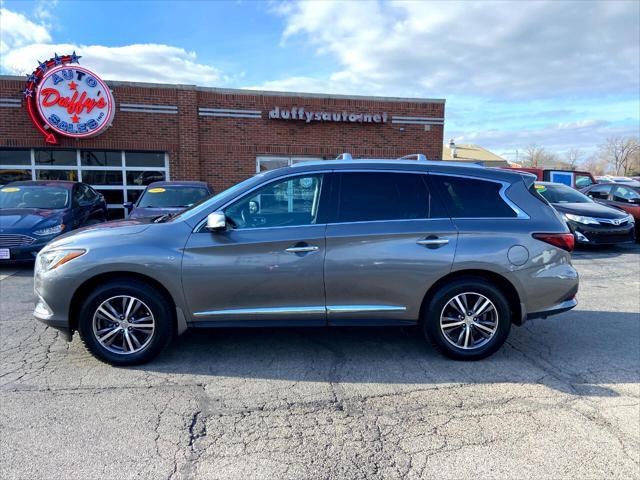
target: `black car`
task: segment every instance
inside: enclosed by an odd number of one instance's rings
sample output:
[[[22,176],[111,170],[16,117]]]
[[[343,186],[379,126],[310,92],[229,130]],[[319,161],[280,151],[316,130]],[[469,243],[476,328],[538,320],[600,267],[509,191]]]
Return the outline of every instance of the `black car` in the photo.
[[[636,241],[640,241],[640,187],[618,183],[605,183],[591,186],[580,191],[597,202],[616,208],[623,210],[633,216],[636,226]]]
[[[104,198],[87,184],[68,181],[21,181],[9,183],[0,189],[0,262],[33,260],[39,250],[58,235],[80,227],[104,221],[107,217],[107,208]]]
[[[535,187],[536,191],[546,200],[563,216],[574,235],[577,243],[586,244],[606,244],[629,243],[634,241],[635,222],[632,216],[621,210],[597,203],[587,196],[563,184],[544,182],[536,182]]]

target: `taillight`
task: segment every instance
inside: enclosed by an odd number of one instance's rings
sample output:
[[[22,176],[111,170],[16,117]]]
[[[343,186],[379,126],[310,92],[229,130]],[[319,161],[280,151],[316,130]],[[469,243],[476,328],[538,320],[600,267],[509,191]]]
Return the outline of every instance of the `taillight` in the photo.
[[[574,249],[575,243],[575,239],[573,233],[534,233],[532,236],[537,239],[562,249],[570,252]]]

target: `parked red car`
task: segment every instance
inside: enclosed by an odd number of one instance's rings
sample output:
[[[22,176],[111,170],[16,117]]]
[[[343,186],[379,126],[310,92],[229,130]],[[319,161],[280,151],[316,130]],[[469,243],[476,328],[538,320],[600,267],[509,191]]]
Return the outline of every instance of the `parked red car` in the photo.
[[[499,168],[522,171],[535,174],[538,181],[558,183],[564,184],[577,189],[585,188],[598,183],[592,174],[586,171],[576,171],[552,169],[517,167],[504,167],[499,167]]]
[[[636,240],[640,242],[640,187],[617,183],[606,183],[589,186],[580,191],[599,202],[625,211],[634,217],[636,228]]]

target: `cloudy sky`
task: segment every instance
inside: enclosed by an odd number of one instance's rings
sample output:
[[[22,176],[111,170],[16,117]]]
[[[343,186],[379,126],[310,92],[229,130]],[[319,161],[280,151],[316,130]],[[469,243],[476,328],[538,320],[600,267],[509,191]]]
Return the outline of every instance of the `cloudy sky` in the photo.
[[[21,75],[34,69],[37,60],[74,50],[85,57],[80,62],[107,79],[194,84],[208,86],[447,99],[445,139],[454,137],[458,143],[477,143],[511,158],[532,142],[560,153],[576,146],[589,154],[609,136],[640,134],[640,1],[582,1],[441,2],[429,1],[286,2],[128,1],[4,1],[0,2],[0,73]]]

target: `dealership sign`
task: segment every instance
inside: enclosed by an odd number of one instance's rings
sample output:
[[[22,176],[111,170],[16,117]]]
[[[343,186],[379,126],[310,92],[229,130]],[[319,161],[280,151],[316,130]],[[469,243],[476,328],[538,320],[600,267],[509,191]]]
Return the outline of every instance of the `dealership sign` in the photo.
[[[26,99],[28,113],[32,121],[44,136],[47,143],[58,144],[56,134],[74,138],[84,138],[98,135],[111,125],[115,111],[115,105],[111,91],[100,78],[88,69],[76,65],[80,57],[75,52],[71,55],[57,56],[45,62],[39,62],[38,68],[31,74],[27,76],[27,83],[23,93]]]
[[[374,114],[368,113],[361,113],[342,111],[343,112],[310,111],[306,110],[302,107],[294,107],[287,109],[276,106],[269,112],[269,119],[301,121],[308,123],[315,122],[331,122],[354,123],[386,123],[388,118],[387,113],[383,112]]]

